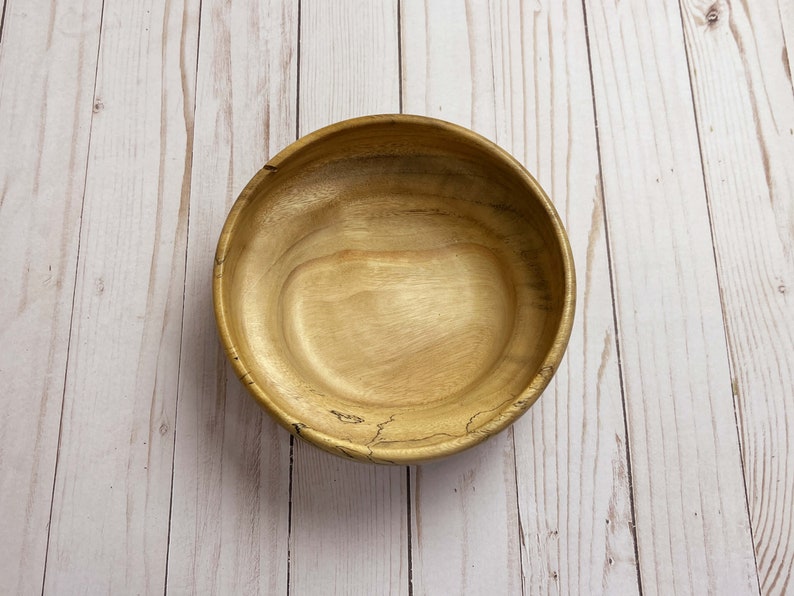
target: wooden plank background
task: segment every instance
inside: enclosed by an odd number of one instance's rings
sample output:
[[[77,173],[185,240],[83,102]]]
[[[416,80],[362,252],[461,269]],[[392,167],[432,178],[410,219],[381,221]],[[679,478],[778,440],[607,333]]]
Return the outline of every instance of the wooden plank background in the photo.
[[[1,594],[282,594],[794,594],[794,213],[794,5],[788,0],[482,0],[174,0],[170,2],[106,0],[3,0],[0,27],[0,583]],[[232,201],[268,158],[303,134],[347,117],[401,111],[438,117],[470,127],[506,148],[532,171],[554,200],[570,234],[579,280],[576,322],[564,363],[540,401],[518,423],[485,444],[447,460],[410,468],[355,465],[293,439],[253,404],[225,362],[212,316],[210,274],[216,239]]]

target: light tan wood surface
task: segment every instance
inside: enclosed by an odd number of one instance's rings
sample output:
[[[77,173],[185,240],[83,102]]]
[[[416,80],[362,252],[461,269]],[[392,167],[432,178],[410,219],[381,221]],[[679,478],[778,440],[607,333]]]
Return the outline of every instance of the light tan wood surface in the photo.
[[[118,0],[4,0],[0,32],[0,459],[0,594],[199,593],[479,594],[510,593],[786,594],[792,592],[794,482],[794,184],[794,88],[791,77],[794,10],[790,1],[628,1],[316,0],[125,2]],[[400,111],[444,119],[471,128],[511,152],[544,186],[568,230],[579,282],[577,314],[567,354],[548,389],[526,415],[503,433],[457,456],[411,468],[353,463],[291,437],[248,396],[224,357],[212,313],[212,267],[217,238],[232,203],[254,173],[296,138],[344,118]],[[337,316],[350,317],[346,295],[320,267],[292,280],[307,296],[332,295]],[[369,357],[349,337],[350,358],[328,361],[328,337],[302,347],[342,381]],[[418,263],[444,280],[438,301],[466,304],[454,267],[439,267],[433,257]],[[466,253],[468,271],[492,283],[492,263],[475,250]],[[374,360],[354,393],[360,397],[389,376]],[[497,332],[501,320],[486,308],[477,322],[486,336]],[[377,276],[350,256],[362,283]],[[454,376],[423,378],[425,385],[442,385]]]

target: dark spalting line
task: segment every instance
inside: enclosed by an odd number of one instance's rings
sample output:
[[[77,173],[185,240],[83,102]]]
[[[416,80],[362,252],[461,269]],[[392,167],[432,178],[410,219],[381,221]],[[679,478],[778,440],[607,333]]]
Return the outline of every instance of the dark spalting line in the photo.
[[[352,460],[356,460],[358,459],[355,454],[354,454],[343,447],[337,445],[336,449],[344,456]]]
[[[378,445],[408,444],[418,442],[437,437],[441,437],[443,436],[451,438],[459,438],[464,435],[455,435],[448,433],[440,432],[420,437],[416,437],[409,439],[390,440],[384,441],[380,441]]]
[[[473,432],[471,428],[470,428],[473,423],[474,425],[474,420],[479,416],[493,412],[505,407],[511,404],[515,399],[517,397],[511,394],[509,398],[492,408],[478,411],[468,419],[470,420],[467,423],[465,428],[467,433]],[[438,433],[441,434],[447,434],[445,433]],[[549,366],[544,368],[550,368]],[[462,434],[457,436],[463,436]]]
[[[620,330],[618,322],[614,273],[614,262],[611,252],[611,248],[608,221],[605,205],[605,198],[603,176],[603,164],[598,121],[598,109],[596,103],[592,48],[590,37],[586,0],[582,0],[582,16],[584,25],[591,93],[598,164],[598,176],[596,188],[596,201],[600,204],[603,217],[604,234],[609,276],[613,323],[613,327],[616,331],[615,342],[624,426],[625,450],[631,517],[631,533],[634,546],[635,564],[637,579],[637,587],[639,596],[643,595],[643,587],[636,528],[636,511],[632,472],[630,441],[625,385],[625,374],[623,368],[620,339]]]
[[[339,422],[356,424],[365,422],[364,418],[351,414],[345,413],[335,410],[330,410],[330,413],[338,418],[341,421]]]
[[[386,426],[394,421],[396,414],[392,414],[390,418],[383,422],[377,424],[377,431],[374,437],[367,444],[368,447],[372,445],[379,437],[382,432]]]

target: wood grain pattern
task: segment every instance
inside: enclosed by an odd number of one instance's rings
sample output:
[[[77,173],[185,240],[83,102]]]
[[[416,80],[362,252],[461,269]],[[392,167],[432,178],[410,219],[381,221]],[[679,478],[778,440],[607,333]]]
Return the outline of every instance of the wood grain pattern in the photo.
[[[202,3],[196,108],[196,123],[188,245],[184,321],[180,374],[167,592],[174,594],[285,593],[287,580],[290,438],[255,404],[231,370],[219,342],[212,309],[211,274],[217,239],[229,208],[247,181],[273,154],[295,139],[296,120],[298,11],[294,1],[252,1],[228,3]]]
[[[794,175],[790,166],[794,148],[794,104],[786,39],[775,3],[740,2],[719,4],[689,1],[681,3],[699,131],[732,368],[734,395],[738,410],[750,510],[761,590],[765,594],[785,594],[794,589],[790,575],[794,562],[794,467],[794,397],[791,382],[794,377],[794,302],[790,297],[794,277]]]
[[[412,470],[411,485],[413,586],[417,594],[458,593],[484,593],[517,594],[522,592],[521,568],[514,451],[512,437],[513,429],[508,429],[477,448],[445,461],[425,465]],[[466,126],[493,140],[497,140],[497,124],[488,9],[486,4],[454,1],[426,2],[403,0],[401,17],[403,97],[403,111],[437,117]]]
[[[636,593],[791,593],[794,543],[792,270],[794,117],[794,4],[789,0],[612,0],[602,1],[356,0],[174,0],[164,3],[83,0],[0,0],[0,455],[0,593],[160,593],[242,593]],[[579,311],[566,362],[544,396],[512,430],[459,457],[417,468],[379,468],[349,463],[291,439],[248,397],[224,360],[212,316],[210,276],[219,229],[237,192],[270,157],[300,134],[352,115],[405,110],[458,121],[505,146],[537,174],[566,220],[579,272]],[[632,545],[630,493],[636,512],[637,554]],[[628,438],[621,425],[621,385],[624,391]]]
[[[566,224],[578,271],[578,312],[566,358],[540,400],[514,428],[524,587],[525,593],[631,594],[638,591],[624,420],[608,264],[584,20],[581,2],[543,1],[529,7],[519,3],[492,2],[488,19],[476,19],[474,27],[491,29],[494,82],[497,125],[497,141],[524,162],[550,194]],[[482,43],[474,48],[481,55],[487,52]]]
[[[736,435],[728,362],[695,127],[678,6],[671,2],[585,2],[603,177],[628,419],[640,570],[643,590],[649,593],[758,593],[758,587]]]
[[[315,133],[271,159],[240,195],[224,226],[215,257],[213,297],[221,338],[236,375],[251,393],[286,429],[334,454],[374,463],[417,463],[464,450],[505,428],[537,399],[561,361],[573,321],[575,284],[568,240],[548,198],[524,170],[497,147],[466,129],[442,121],[411,115],[379,115],[344,121]]]
[[[293,488],[290,545],[290,592],[296,594],[325,592],[333,585],[337,593],[406,593],[408,588],[408,558],[405,470],[398,467],[375,467],[342,460],[296,440],[294,446]],[[300,33],[299,130],[301,135],[338,120],[370,113],[393,113],[399,111],[399,84],[396,0],[374,2],[351,0],[329,3],[322,0],[303,0],[301,4]]]
[[[783,73],[794,91],[794,81],[792,78],[792,70],[794,63],[794,3],[787,0],[778,0],[777,4],[780,23],[783,39],[783,49],[785,53],[785,59],[781,56],[783,64]],[[777,22],[766,21],[767,25],[773,28],[773,30],[777,28]],[[776,76],[780,76],[780,71],[778,71]]]
[[[68,5],[23,0],[4,2],[0,52],[0,253],[4,259],[0,275],[0,388],[3,397],[0,415],[0,568],[0,593],[15,594],[40,592],[44,570],[49,517],[61,411],[77,253],[101,15],[101,2],[92,0]]]
[[[184,280],[184,249],[189,186],[198,2],[140,3],[106,0],[91,134],[77,282],[46,574],[46,593],[123,591],[152,593],[163,589],[173,448],[173,430]]]
[[[412,12],[417,3],[405,3],[405,26],[427,30],[424,92],[447,105],[471,102],[486,121],[493,119],[491,135],[535,172],[565,218],[579,268],[579,313],[566,360],[545,395],[514,428],[524,590],[530,592],[563,591],[608,592],[637,590],[623,419],[603,226],[591,95],[581,6],[574,3],[538,3],[530,9],[518,3],[493,3],[487,8],[457,2],[441,7],[428,3],[433,12]],[[473,97],[460,93],[443,96],[431,90],[436,86],[455,90],[454,80],[470,84]],[[453,572],[447,555],[431,566],[439,583]],[[407,60],[423,45],[414,39],[406,43]],[[423,91],[413,87],[410,69],[405,82],[409,94]],[[414,555],[418,570],[424,559],[419,552]],[[458,60],[465,55],[474,56],[468,61]],[[552,35],[552,31],[565,31],[565,35]]]

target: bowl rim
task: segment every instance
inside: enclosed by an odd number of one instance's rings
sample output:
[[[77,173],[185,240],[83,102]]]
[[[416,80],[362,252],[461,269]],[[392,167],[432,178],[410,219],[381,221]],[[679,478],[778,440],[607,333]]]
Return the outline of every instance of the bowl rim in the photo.
[[[228,359],[240,381],[248,375],[248,369],[236,352],[227,314],[228,308],[223,296],[225,259],[239,223],[241,215],[257,194],[257,190],[278,170],[280,165],[305,148],[342,131],[377,125],[391,125],[404,124],[427,127],[459,137],[500,161],[529,188],[549,219],[561,257],[564,274],[563,303],[560,322],[551,345],[536,372],[523,391],[503,405],[501,412],[476,429],[435,444],[415,446],[406,445],[385,449],[349,441],[311,428],[289,414],[251,376],[244,384],[249,393],[277,422],[293,435],[306,439],[326,451],[352,459],[376,463],[413,464],[448,456],[470,448],[503,430],[518,419],[542,394],[562,360],[572,331],[576,302],[576,275],[571,247],[562,221],[553,203],[538,182],[516,158],[495,143],[470,129],[444,120],[412,114],[377,114],[347,119],[331,124],[301,137],[274,155],[251,179],[242,190],[228,214],[218,240],[213,269],[213,307],[219,335]]]

